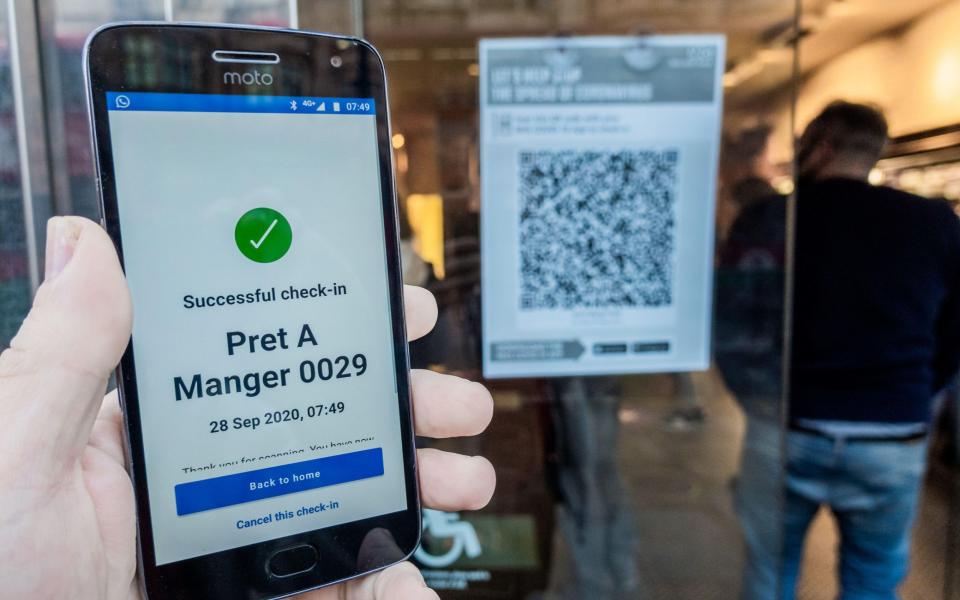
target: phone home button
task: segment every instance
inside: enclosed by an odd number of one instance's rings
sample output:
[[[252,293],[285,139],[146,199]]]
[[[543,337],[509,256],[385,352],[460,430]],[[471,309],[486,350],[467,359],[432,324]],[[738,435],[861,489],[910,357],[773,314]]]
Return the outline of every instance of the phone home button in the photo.
[[[303,544],[280,550],[271,555],[266,564],[268,572],[273,576],[281,578],[289,577],[308,572],[316,566],[318,559],[317,549],[308,544]]]

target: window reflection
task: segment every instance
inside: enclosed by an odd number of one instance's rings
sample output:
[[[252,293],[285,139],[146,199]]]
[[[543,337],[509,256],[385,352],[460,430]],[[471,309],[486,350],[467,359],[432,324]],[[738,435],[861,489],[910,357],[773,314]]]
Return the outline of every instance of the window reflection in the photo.
[[[31,293],[27,254],[16,124],[12,85],[11,58],[8,34],[8,17],[5,5],[0,7],[0,350],[7,347],[29,305]]]
[[[291,3],[286,0],[170,0],[170,8],[174,20],[222,23],[234,23],[280,27],[287,27],[291,25]]]
[[[461,451],[486,453],[498,468],[499,491],[488,509],[457,517],[475,525],[484,552],[474,558],[463,555],[447,566],[424,565],[428,581],[440,587],[443,598],[505,597],[514,598],[736,598],[745,563],[744,536],[731,489],[775,498],[781,469],[776,452],[771,456],[764,444],[778,449],[782,434],[779,423],[783,302],[760,312],[742,311],[733,328],[752,327],[733,342],[753,377],[759,369],[766,378],[745,402],[766,410],[767,436],[748,434],[750,449],[741,454],[745,425],[744,414],[715,368],[703,373],[589,378],[525,379],[489,382],[498,410],[490,431],[478,439],[443,442]],[[416,251],[443,235],[443,272],[431,268],[425,284],[436,294],[441,309],[437,331],[411,346],[413,364],[479,378],[481,370],[479,210],[478,62],[477,38],[517,34],[515,24],[526,18],[530,35],[552,36],[565,25],[612,34],[652,27],[659,33],[689,30],[668,21],[681,13],[602,2],[563,3],[550,12],[477,5],[462,9],[397,1],[366,3],[366,34],[382,50],[390,77],[393,126],[404,142],[394,142],[402,217],[410,220],[409,246]],[[732,135],[756,126],[759,114],[769,123],[759,134],[749,170],[725,148],[720,178],[724,195],[738,182],[737,203],[725,224],[727,230],[747,199],[768,194],[777,177],[790,179],[789,157],[780,157],[766,144],[789,147],[789,137],[774,126],[789,104],[758,99],[769,84],[742,77],[735,87],[728,77],[724,129]],[[774,42],[780,53],[758,60],[765,43],[753,33],[733,34],[725,17],[700,15],[697,30],[729,33],[731,66],[755,61],[778,86],[789,83],[792,55],[785,37]],[[731,284],[740,295],[760,291],[782,300],[786,266],[782,249],[766,271],[757,266],[758,282],[744,290],[743,276]],[[782,3],[759,11],[757,22],[789,28],[793,5]],[[423,198],[439,199],[443,222],[423,226]],[[772,501],[764,517],[773,531],[781,515]],[[518,522],[535,544],[509,537]],[[505,556],[518,556],[514,569],[502,566]],[[421,252],[418,258],[433,265],[436,260]],[[462,31],[458,38],[442,34],[448,30]],[[746,469],[756,477],[742,482]],[[784,244],[785,225],[777,238]],[[447,546],[432,546],[434,555]]]
[[[49,111],[49,120],[55,184],[59,180],[57,204],[58,211],[98,218],[99,212],[94,180],[82,68],[83,43],[89,33],[105,23],[132,20],[166,20],[248,24],[285,27],[290,25],[291,3],[287,0],[101,0],[93,3],[82,0],[56,0],[50,3],[47,15],[51,21],[45,31],[50,35],[42,40]]]
[[[507,5],[462,7],[391,0],[367,2],[366,33],[383,51],[391,78],[394,127],[405,139],[397,154],[400,200],[414,194],[441,198],[444,226],[429,230],[429,235],[444,234],[445,278],[427,281],[440,297],[442,341],[413,346],[417,364],[477,376],[479,350],[477,248],[478,201],[476,112],[477,38],[506,35],[552,36],[565,29],[621,34],[627,31],[723,31],[729,35],[730,55],[725,78],[724,140],[718,201],[714,351],[715,369],[687,377],[671,374],[627,377],[489,382],[498,400],[497,421],[540,414],[521,442],[492,432],[470,445],[483,447],[512,476],[484,517],[498,519],[510,511],[533,512],[545,492],[557,505],[556,520],[539,520],[537,536],[551,547],[511,597],[541,589],[548,598],[596,596],[693,598],[774,597],[782,584],[784,421],[785,300],[790,270],[787,219],[793,185],[791,125],[792,5],[734,3],[721,14],[698,5],[668,8],[598,1],[559,3],[548,12]],[[856,3],[804,3],[803,24],[810,23],[800,67],[807,74],[823,67],[801,90],[801,127],[832,97],[869,97],[893,73],[874,60],[896,61],[890,45],[852,26],[866,23],[866,8]],[[629,523],[621,554],[630,553],[638,587],[616,589],[597,582],[612,579],[613,560],[594,557],[617,545],[595,528],[583,536],[585,498],[617,504],[617,495],[602,495],[602,482],[620,479],[625,493],[624,513]],[[950,162],[942,154],[916,162],[884,160],[871,182],[920,186],[930,194],[952,194]],[[829,598],[837,588],[832,561],[823,551],[838,539],[830,522],[819,518],[812,524],[801,597]],[[933,5],[922,2],[903,12],[873,10],[882,21],[907,23],[923,15],[919,30],[935,33]],[[927,573],[943,561],[945,539],[922,534],[915,573]],[[540,482],[541,471],[515,457],[519,448],[545,449],[546,481]],[[498,590],[515,576],[494,570],[489,584],[470,584],[470,590]],[[577,437],[602,438],[607,445],[592,454],[589,446],[570,456]],[[898,64],[941,64],[918,48]],[[593,548],[593,582],[581,570],[584,547]],[[530,473],[522,493],[513,491],[517,467]],[[600,427],[604,435],[584,433],[616,413],[616,427]],[[483,570],[483,559],[455,563],[457,568]],[[755,30],[736,28],[745,23],[741,11],[753,11]],[[926,492],[942,508],[950,503],[935,487]],[[891,34],[922,46],[920,32]],[[904,588],[918,595],[924,587],[916,576]],[[943,572],[924,589],[937,594]],[[469,592],[446,592],[445,597],[471,597]],[[419,232],[411,233],[412,246],[419,247]],[[544,587],[535,575],[548,572]],[[633,578],[623,573],[618,584]]]

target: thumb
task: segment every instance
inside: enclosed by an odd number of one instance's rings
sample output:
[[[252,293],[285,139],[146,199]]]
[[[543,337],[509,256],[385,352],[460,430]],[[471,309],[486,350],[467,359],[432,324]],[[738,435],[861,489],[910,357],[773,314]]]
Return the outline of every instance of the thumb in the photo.
[[[99,225],[81,217],[54,217],[48,221],[45,280],[38,290],[31,310],[8,348],[0,357],[0,422],[5,427],[0,443],[0,460],[13,460],[36,476],[57,475],[57,467],[69,465],[78,458],[87,441],[100,405],[108,376],[119,360],[129,340],[131,328],[131,301],[113,244]]]

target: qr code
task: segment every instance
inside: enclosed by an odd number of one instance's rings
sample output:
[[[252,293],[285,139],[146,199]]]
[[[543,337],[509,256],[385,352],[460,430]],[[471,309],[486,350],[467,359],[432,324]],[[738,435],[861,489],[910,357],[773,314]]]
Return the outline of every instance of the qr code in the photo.
[[[662,307],[672,304],[672,259],[675,242],[675,206],[679,153],[673,149],[661,150],[570,151],[523,151],[519,153],[520,209],[519,237],[520,251],[520,308],[525,310],[630,307]]]

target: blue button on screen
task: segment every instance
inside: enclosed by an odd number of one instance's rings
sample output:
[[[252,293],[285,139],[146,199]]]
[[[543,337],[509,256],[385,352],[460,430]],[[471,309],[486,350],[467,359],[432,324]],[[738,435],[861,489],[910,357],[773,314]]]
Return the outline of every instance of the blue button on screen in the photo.
[[[179,484],[174,487],[178,515],[181,516],[224,507],[384,475],[382,448],[376,448],[338,455]]]

